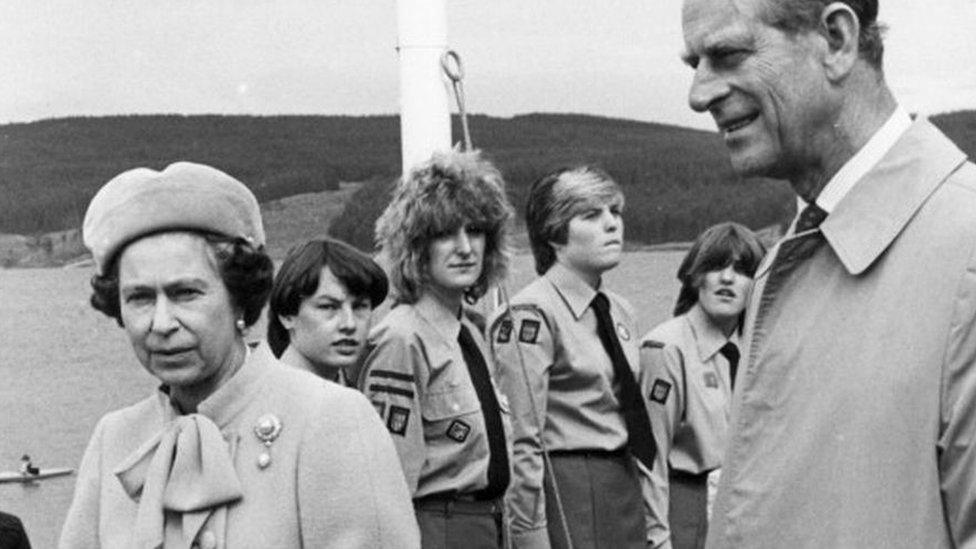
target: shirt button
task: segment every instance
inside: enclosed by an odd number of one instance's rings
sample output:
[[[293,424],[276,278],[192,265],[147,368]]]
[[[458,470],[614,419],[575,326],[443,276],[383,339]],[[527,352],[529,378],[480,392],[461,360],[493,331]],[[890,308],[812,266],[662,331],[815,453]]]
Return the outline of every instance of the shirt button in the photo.
[[[209,530],[205,530],[200,534],[199,539],[199,543],[200,549],[217,549],[217,541],[216,536],[213,532]]]

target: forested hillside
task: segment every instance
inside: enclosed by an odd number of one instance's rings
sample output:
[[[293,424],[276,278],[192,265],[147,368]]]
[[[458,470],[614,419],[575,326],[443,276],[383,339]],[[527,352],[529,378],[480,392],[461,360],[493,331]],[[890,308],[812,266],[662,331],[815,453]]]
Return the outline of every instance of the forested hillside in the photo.
[[[296,194],[337,188],[339,181],[366,181],[331,228],[333,232],[368,248],[373,221],[384,204],[389,186],[399,172],[399,126],[395,116],[166,116],[161,115],[58,119],[0,127],[0,233],[32,234],[78,227],[86,205],[99,186],[120,171],[139,165],[159,169],[176,160],[191,160],[216,165],[249,185],[262,202]],[[513,199],[521,210],[523,192],[532,180],[549,169],[566,163],[595,162],[611,172],[624,187],[628,202],[626,215],[628,239],[648,243],[689,239],[708,224],[730,218],[758,228],[785,220],[792,209],[790,190],[782,182],[738,179],[732,172],[718,134],[665,125],[580,115],[533,114],[508,118],[473,116],[470,121],[474,143],[496,161],[508,180]],[[933,118],[971,157],[976,155],[976,112],[960,112]]]

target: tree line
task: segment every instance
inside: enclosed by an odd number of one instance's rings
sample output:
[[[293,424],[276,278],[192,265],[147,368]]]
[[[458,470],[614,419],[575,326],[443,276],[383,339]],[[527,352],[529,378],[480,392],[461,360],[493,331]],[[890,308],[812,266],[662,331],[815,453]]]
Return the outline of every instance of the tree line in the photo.
[[[0,233],[33,234],[79,227],[87,204],[99,187],[119,172],[139,165],[159,169],[176,160],[189,160],[213,165],[245,182],[262,202],[301,193],[337,189],[339,181],[366,181],[332,225],[332,233],[365,249],[372,248],[372,225],[399,173],[399,119],[394,116],[216,116],[142,115],[138,116],[74,117],[0,126]],[[719,134],[667,125],[573,114],[533,114],[504,118],[476,115],[469,118],[474,143],[502,169],[515,207],[522,212],[527,186],[543,173],[560,165],[594,163],[606,169],[623,187],[627,201],[625,212],[628,240],[650,244],[691,239],[705,227],[722,220],[736,220],[756,229],[787,221],[793,209],[792,194],[784,183],[770,180],[743,180],[733,173]],[[976,155],[976,111],[939,115],[932,119],[972,157]],[[459,121],[454,118],[454,135],[461,135]]]

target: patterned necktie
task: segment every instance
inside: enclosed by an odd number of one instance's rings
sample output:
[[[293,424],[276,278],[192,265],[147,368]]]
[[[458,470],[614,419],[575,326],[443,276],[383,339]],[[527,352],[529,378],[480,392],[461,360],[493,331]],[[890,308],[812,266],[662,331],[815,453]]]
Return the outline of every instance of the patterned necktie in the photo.
[[[739,350],[735,344],[731,342],[727,342],[718,352],[725,357],[729,364],[729,370],[732,390],[734,389],[735,381],[740,355]]]
[[[828,213],[814,203],[816,202],[810,202],[801,213],[795,227],[795,233],[800,233],[815,228],[819,227],[822,222],[826,219]]]
[[[620,383],[620,403],[628,433],[628,445],[632,454],[650,471],[657,451],[645,405],[632,371],[615,332],[608,299],[604,294],[598,292],[591,303],[596,314],[598,334],[602,344],[612,361],[615,378]]]
[[[459,331],[458,341],[481,407],[484,418],[489,446],[488,485],[475,495],[478,499],[487,500],[499,498],[505,493],[509,483],[509,470],[504,431],[501,418],[499,405],[491,382],[486,362],[469,330],[463,323]]]

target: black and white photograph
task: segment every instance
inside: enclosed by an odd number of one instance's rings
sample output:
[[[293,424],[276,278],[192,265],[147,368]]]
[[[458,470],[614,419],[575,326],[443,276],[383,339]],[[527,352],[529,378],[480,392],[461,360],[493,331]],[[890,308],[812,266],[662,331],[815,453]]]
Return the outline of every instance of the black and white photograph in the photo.
[[[602,1],[342,0],[3,0],[0,17],[0,549],[345,548],[499,549],[976,548],[976,0],[610,0]]]

